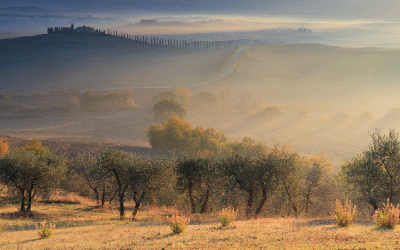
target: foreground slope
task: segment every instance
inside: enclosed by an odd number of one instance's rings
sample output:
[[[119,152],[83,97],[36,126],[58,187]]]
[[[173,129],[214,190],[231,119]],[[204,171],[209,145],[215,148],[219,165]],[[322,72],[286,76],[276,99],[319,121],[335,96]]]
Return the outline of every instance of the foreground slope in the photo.
[[[118,212],[114,207],[103,208],[93,205],[80,204],[77,200],[59,200],[47,201],[44,205],[41,201],[34,205],[38,212],[34,212],[35,217],[25,219],[11,218],[16,207],[6,203],[6,199],[2,198],[2,214],[3,231],[0,238],[0,249],[64,249],[68,248],[75,249],[265,249],[395,249],[400,247],[398,237],[399,229],[389,230],[378,229],[371,220],[358,220],[349,228],[338,227],[332,218],[263,218],[247,220],[241,219],[226,228],[220,228],[215,214],[195,215],[191,216],[191,222],[184,233],[177,235],[172,235],[169,226],[166,222],[167,217],[180,212],[173,208],[160,207],[143,209],[138,215],[135,222],[117,220]],[[44,220],[57,225],[51,238],[41,240],[34,225]],[[133,204],[128,204],[129,210],[133,208]]]

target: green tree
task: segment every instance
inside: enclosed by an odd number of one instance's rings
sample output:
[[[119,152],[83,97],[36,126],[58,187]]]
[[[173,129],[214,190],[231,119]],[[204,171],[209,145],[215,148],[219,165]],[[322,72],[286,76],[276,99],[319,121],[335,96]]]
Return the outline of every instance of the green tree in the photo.
[[[20,211],[23,215],[31,213],[31,208],[32,200],[36,194],[35,190],[52,190],[64,176],[66,171],[66,167],[64,159],[49,153],[45,153],[38,155],[30,151],[14,151],[0,158],[0,171],[2,179],[6,185],[17,190],[19,194],[21,201]],[[25,201],[26,195],[28,199],[26,209],[25,206]]]
[[[111,200],[115,192],[111,174],[103,168],[99,163],[97,158],[87,155],[80,155],[69,164],[70,175],[76,174],[80,177],[82,181],[78,183],[82,183],[86,186],[94,193],[94,197],[103,208],[107,197]],[[74,187],[74,189],[82,189],[82,187]]]
[[[190,153],[205,154],[213,154],[218,152],[225,147],[227,141],[225,136],[212,128],[208,129],[204,129],[200,127],[192,128],[191,124],[175,117],[163,123],[150,126],[147,130],[147,134],[149,138],[150,145],[154,148],[170,150]]]
[[[192,129],[191,124],[175,117],[162,124],[153,125],[148,128],[147,133],[149,139],[150,145],[154,148],[170,150],[179,151],[194,151],[194,146],[191,141],[191,137]]]
[[[137,164],[131,171],[131,176],[130,189],[132,193],[132,197],[135,203],[135,206],[132,213],[132,220],[134,220],[139,208],[144,200],[146,196],[157,191],[163,186],[165,182],[165,178],[169,178],[167,173],[170,166],[170,162],[166,160],[161,160],[148,159],[144,160],[143,159],[141,164]]]
[[[384,199],[385,195],[385,187],[381,184],[384,183],[384,172],[383,168],[377,167],[375,163],[371,157],[365,155],[363,156],[359,156],[351,161],[343,165],[341,171],[341,175],[344,180],[344,184],[349,190],[354,190],[360,194],[363,200],[370,204],[373,208],[374,211],[378,210],[380,202]]]
[[[99,156],[99,165],[102,171],[110,173],[114,178],[114,183],[116,184],[119,201],[120,218],[123,219],[125,214],[125,206],[124,208],[125,195],[131,183],[132,175],[132,169],[137,165],[141,164],[140,159],[137,155],[129,154],[123,151],[113,147],[114,148],[108,148],[102,151]]]
[[[48,147],[42,146],[42,143],[39,141],[35,139],[28,143],[23,147],[21,147],[21,150],[24,151],[28,151],[33,152],[37,155],[41,155],[45,153],[49,153],[50,151]]]
[[[335,199],[335,191],[334,189],[335,185],[332,173],[333,168],[330,162],[326,160],[323,156],[311,156],[303,159],[300,171],[302,193],[304,198],[305,210],[305,214],[308,214],[311,210],[311,204],[315,207],[325,207],[325,210],[330,210],[330,208],[326,208],[326,206],[331,205],[333,206]]]
[[[346,184],[361,194],[367,202],[371,204],[375,211],[378,209],[378,205],[388,198],[391,203],[395,203],[399,201],[400,197],[400,142],[398,138],[398,134],[393,130],[390,130],[388,135],[381,135],[379,130],[376,130],[372,135],[371,133],[372,142],[367,149],[363,153],[352,161],[346,164],[342,168],[342,174]]]
[[[225,161],[226,173],[231,176],[241,190],[245,191],[248,195],[246,207],[246,216],[250,217],[259,215],[266,202],[269,195],[271,195],[285,182],[289,172],[296,159],[297,155],[288,151],[285,147],[279,148],[277,145],[270,149],[267,149],[264,145],[256,144],[247,138],[233,146],[234,150],[231,156]],[[253,210],[257,197],[260,197],[257,205],[254,211]]]
[[[178,160],[177,164],[178,182],[178,186],[183,192],[187,191],[189,197],[191,208],[191,212],[194,213],[196,212],[197,203],[201,203],[200,209],[199,213],[206,213],[211,194],[215,189],[218,183],[223,177],[223,175],[216,161],[209,158],[202,157],[196,156],[198,157],[185,157]]]
[[[154,104],[153,108],[154,118],[154,122],[156,123],[160,123],[166,121],[171,118],[174,117],[178,117],[183,119],[186,118],[186,111],[182,105],[177,101],[172,99],[168,99],[166,100],[162,100]]]

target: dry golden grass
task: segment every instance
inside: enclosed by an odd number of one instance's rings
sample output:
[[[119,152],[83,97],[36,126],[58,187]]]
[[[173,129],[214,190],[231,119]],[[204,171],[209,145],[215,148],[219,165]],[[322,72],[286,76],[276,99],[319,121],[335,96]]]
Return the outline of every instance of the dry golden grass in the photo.
[[[197,215],[191,216],[191,221],[183,234],[173,235],[166,218],[178,212],[176,209],[163,207],[157,208],[146,208],[138,212],[137,220],[133,222],[128,220],[122,221],[118,219],[118,211],[116,207],[102,208],[80,204],[69,204],[59,203],[45,204],[37,202],[33,205],[34,217],[29,219],[11,218],[6,216],[17,210],[17,204],[1,205],[2,220],[5,225],[5,230],[0,236],[0,249],[163,249],[306,249],[374,249],[389,249],[400,248],[399,229],[391,230],[378,229],[372,221],[356,221],[351,228],[342,228],[336,225],[334,219],[272,218],[263,218],[252,220],[236,220],[233,226],[221,228],[215,214],[209,214],[204,217]],[[56,225],[52,237],[47,239],[40,239],[34,224],[44,219]],[[128,208],[127,217],[130,216]]]

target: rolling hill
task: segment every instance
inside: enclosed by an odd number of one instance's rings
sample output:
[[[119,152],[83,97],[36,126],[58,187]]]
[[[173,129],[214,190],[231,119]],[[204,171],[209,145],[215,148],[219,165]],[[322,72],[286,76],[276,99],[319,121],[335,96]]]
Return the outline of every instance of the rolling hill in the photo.
[[[315,44],[262,44],[249,41],[235,42],[239,47],[218,49],[191,47],[170,47],[108,37],[85,37],[69,35],[43,35],[32,37],[0,40],[0,93],[11,93],[12,99],[1,101],[0,110],[0,134],[29,138],[113,142],[134,146],[149,146],[144,130],[153,123],[152,98],[163,90],[172,90],[179,86],[188,87],[193,94],[190,103],[186,105],[188,119],[194,126],[213,127],[223,131],[231,140],[249,136],[270,144],[274,142],[289,143],[301,154],[324,154],[338,166],[345,160],[355,157],[369,142],[369,133],[380,127],[384,132],[391,128],[400,131],[400,124],[396,123],[398,114],[400,89],[398,87],[400,50],[372,48],[346,48]],[[137,105],[131,109],[121,111],[111,110],[100,112],[77,111],[74,107],[78,95],[87,90],[106,93],[115,90],[127,92]],[[197,94],[202,91],[211,92],[216,95],[216,102],[210,105],[201,102]],[[268,115],[272,109],[275,115]]]

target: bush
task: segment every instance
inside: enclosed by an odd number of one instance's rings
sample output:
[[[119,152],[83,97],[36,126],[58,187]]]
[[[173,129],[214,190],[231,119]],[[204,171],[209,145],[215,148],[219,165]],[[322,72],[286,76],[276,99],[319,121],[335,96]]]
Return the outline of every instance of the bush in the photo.
[[[168,222],[170,223],[170,227],[172,231],[173,234],[179,234],[183,232],[186,229],[187,225],[190,221],[190,219],[186,217],[182,216],[173,215],[172,217],[168,218]]]
[[[37,155],[41,155],[40,156],[44,154],[45,153],[49,153],[50,151],[48,147],[42,146],[41,142],[35,139],[28,143],[23,147],[21,147],[21,151],[27,151],[34,152],[36,156]]]
[[[341,205],[341,203],[337,198],[336,200],[336,208],[334,213],[337,224],[342,227],[349,227],[352,223],[356,217],[357,212],[356,210],[356,206],[355,204],[353,208],[351,202],[352,201],[346,200],[345,205]]]
[[[399,220],[399,205],[395,206],[389,202],[388,198],[387,203],[382,205],[384,206],[382,210],[380,209],[376,210],[373,216],[373,218],[377,226],[383,228],[394,229],[397,224]]]
[[[4,155],[8,153],[9,153],[9,149],[8,142],[6,138],[0,138],[0,156]]]
[[[39,235],[42,239],[51,237],[52,233],[53,235],[53,230],[55,229],[55,225],[51,224],[52,223],[47,224],[46,221],[47,220],[45,220],[40,223],[36,225],[36,229],[40,229],[42,230],[38,232]]]
[[[237,211],[236,211],[233,209],[227,209],[223,208],[222,211],[217,214],[219,221],[220,222],[222,227],[226,227],[227,226],[237,218]]]

